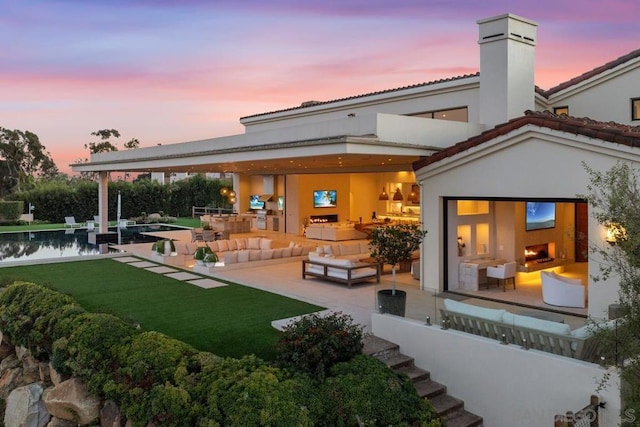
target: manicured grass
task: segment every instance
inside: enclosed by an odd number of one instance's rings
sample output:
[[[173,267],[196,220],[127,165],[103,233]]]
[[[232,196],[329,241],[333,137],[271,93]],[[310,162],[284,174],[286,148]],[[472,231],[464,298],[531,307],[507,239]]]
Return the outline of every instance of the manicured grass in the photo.
[[[256,289],[235,284],[213,289],[204,289],[110,259],[86,261],[0,268],[0,281],[6,283],[8,279],[29,281],[48,286],[72,296],[88,311],[110,313],[139,324],[143,330],[152,330],[161,332],[190,344],[199,350],[208,351],[221,356],[238,357],[249,354],[255,354],[264,359],[273,359],[273,346],[278,337],[278,332],[269,325],[272,320],[291,317],[323,309],[317,306]]]

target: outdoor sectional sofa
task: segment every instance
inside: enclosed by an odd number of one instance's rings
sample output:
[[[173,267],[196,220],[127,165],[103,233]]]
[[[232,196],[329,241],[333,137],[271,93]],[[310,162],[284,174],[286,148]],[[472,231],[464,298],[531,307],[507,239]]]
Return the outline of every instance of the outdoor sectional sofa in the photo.
[[[552,271],[541,271],[542,293],[543,301],[548,304],[556,306],[584,308],[586,305],[586,296],[585,287],[580,279],[574,279],[557,274]]]
[[[345,284],[350,288],[353,284],[365,282],[375,279],[378,284],[380,282],[381,266],[379,263],[367,263],[361,262],[347,258],[338,258],[331,256],[324,256],[320,255],[316,252],[310,252],[308,258],[302,261],[302,278],[306,280],[306,276],[311,276],[339,283]]]
[[[273,260],[282,259],[288,259],[305,256],[311,251],[315,249],[315,246],[296,244],[292,242],[287,247],[272,248],[273,240],[261,237],[247,238],[226,239],[207,242],[186,242],[178,241],[174,242],[176,251],[170,256],[164,256],[162,262],[168,264],[182,266],[193,261],[196,247],[205,245],[209,246],[218,257],[220,262],[226,266],[248,262]]]
[[[443,327],[449,328],[497,340],[507,344],[516,344],[526,346],[530,348],[573,358],[594,362],[598,361],[597,337],[592,334],[593,325],[586,325],[572,331],[567,324],[515,314],[503,309],[493,309],[481,307],[448,299],[444,299],[441,311]],[[608,327],[614,324],[609,322],[602,327]]]

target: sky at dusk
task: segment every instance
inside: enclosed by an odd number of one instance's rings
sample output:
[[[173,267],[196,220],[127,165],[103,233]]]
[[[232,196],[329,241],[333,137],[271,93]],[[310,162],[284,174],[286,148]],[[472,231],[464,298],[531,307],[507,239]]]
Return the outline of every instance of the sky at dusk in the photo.
[[[509,1],[505,0],[174,0],[0,0],[0,127],[35,132],[62,172],[70,173],[69,164],[89,155],[83,144],[98,140],[90,133],[100,129],[119,129],[118,147],[136,137],[143,147],[244,133],[239,117],[296,106],[307,100],[328,100],[478,72],[479,56],[477,20],[506,13],[519,15],[539,23],[536,53],[536,85],[548,89],[640,47],[640,2],[634,0]]]

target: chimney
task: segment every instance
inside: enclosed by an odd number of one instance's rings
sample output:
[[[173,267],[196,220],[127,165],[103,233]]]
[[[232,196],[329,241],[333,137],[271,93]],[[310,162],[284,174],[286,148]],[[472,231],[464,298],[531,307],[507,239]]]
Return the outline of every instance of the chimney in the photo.
[[[477,21],[479,28],[480,62],[480,82],[479,115],[480,122],[490,127],[506,122],[513,118],[522,116],[526,110],[535,110],[535,93],[534,66],[537,23],[512,14],[502,15]]]

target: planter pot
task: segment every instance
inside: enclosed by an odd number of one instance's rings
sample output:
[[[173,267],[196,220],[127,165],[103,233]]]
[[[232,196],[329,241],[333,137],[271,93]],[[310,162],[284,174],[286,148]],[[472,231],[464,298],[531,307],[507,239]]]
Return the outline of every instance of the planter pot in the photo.
[[[404,317],[406,304],[406,292],[401,290],[396,290],[395,295],[393,295],[393,289],[384,289],[377,292],[378,300],[378,306],[380,313],[387,313],[399,316]]]
[[[402,273],[411,271],[411,267],[412,261],[410,260],[408,261],[400,261],[399,264],[399,268],[398,272]]]

